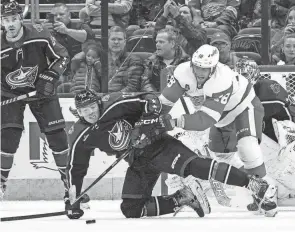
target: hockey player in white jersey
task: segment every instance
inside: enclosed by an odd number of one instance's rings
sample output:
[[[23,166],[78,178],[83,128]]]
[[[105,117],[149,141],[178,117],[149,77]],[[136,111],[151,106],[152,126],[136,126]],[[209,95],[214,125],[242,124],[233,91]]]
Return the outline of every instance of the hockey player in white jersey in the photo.
[[[191,61],[180,64],[169,78],[167,86],[162,92],[160,99],[163,104],[162,114],[168,113],[176,102],[185,94],[192,97],[204,96],[204,101],[200,109],[196,112],[192,114],[185,114],[178,118],[169,120],[172,128],[178,127],[186,130],[203,131],[210,127],[209,144],[209,148],[217,155],[227,156],[234,153],[237,148],[240,157],[244,164],[245,170],[250,174],[254,174],[270,181],[266,176],[266,169],[263,160],[263,156],[259,144],[262,134],[262,122],[264,114],[263,106],[257,97],[251,84],[246,78],[231,70],[228,66],[224,65],[219,62],[219,52],[217,48],[209,45],[202,45],[193,55]],[[276,189],[274,185],[270,185],[268,199],[275,201]],[[268,212],[268,216],[274,216],[276,212]],[[234,133],[237,136],[230,136]]]

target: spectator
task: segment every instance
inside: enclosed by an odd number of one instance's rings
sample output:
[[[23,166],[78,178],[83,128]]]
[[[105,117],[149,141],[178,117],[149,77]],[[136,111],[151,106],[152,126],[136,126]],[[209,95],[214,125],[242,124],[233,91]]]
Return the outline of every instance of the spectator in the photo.
[[[141,91],[147,91],[145,92],[156,91],[160,91],[160,85],[161,79],[160,81],[161,70],[165,68],[169,65],[177,65],[184,62],[189,60],[189,56],[183,51],[177,43],[177,37],[175,33],[168,29],[163,29],[158,32],[156,39],[156,44],[157,50],[152,56],[148,58],[144,65],[144,72],[141,81]]]
[[[66,4],[60,3],[56,3],[52,8],[51,12],[54,16],[54,23],[48,22],[50,21],[45,21],[43,25],[50,30],[60,44],[62,44],[68,51],[70,58],[74,58],[74,55],[82,51],[82,45],[85,41],[89,40],[94,39],[94,34],[91,29],[87,24],[81,23],[76,23],[71,21],[71,17],[70,12]],[[64,73],[63,76],[64,81],[69,81],[70,71],[70,63],[67,69]]]
[[[86,88],[93,90],[96,92],[101,92],[101,65],[100,60],[103,52],[99,44],[95,44],[94,42],[89,42],[91,43],[86,44],[82,52],[75,55],[71,62],[71,70],[73,74],[72,84],[71,87],[70,92],[75,94]]]
[[[175,27],[179,32],[178,37],[178,41],[180,45],[184,50],[187,54],[191,55],[195,51],[202,45],[206,43],[207,41],[206,31],[202,27],[201,29],[200,23],[202,20],[198,15],[196,10],[186,5],[181,6],[180,8],[172,1],[168,0],[164,6],[164,11],[161,17],[157,21],[155,27],[155,38],[158,31],[166,27],[168,22],[168,16],[171,15],[175,22]]]
[[[231,52],[231,41],[228,35],[222,32],[217,32],[212,35],[211,42],[210,44],[213,46],[217,47],[217,48],[219,51],[219,61],[224,64],[228,65],[230,68],[234,69],[236,63],[239,59],[235,54]]]
[[[284,37],[283,42],[283,46],[282,51],[280,57],[280,61],[276,64],[279,65],[295,65],[295,33],[291,34],[289,34]]]
[[[133,3],[132,9],[130,13],[130,19],[129,24],[132,25],[139,25],[142,29],[149,22],[151,22],[155,20],[157,15],[159,15],[159,13],[163,7],[165,3],[165,0],[134,0]]]
[[[109,51],[108,55],[109,59],[109,83],[108,88],[109,92],[115,92],[119,91],[126,92],[134,92],[139,91],[140,83],[140,78],[143,72],[143,67],[142,62],[140,58],[134,55],[130,54],[126,52],[126,35],[125,30],[118,26],[113,26],[109,31],[108,41],[109,47]]]
[[[271,46],[272,57],[277,63],[281,54],[281,51],[285,36],[292,33],[295,33],[295,6],[294,6],[290,8],[286,16],[285,27],[281,30],[276,32],[276,34],[272,37],[271,41],[272,47]]]
[[[108,26],[111,27],[116,25],[121,27],[123,28],[127,28],[129,21],[130,16],[129,15],[129,11],[131,10],[132,6],[133,0],[111,0],[108,4]],[[79,17],[82,22],[89,22],[92,28],[101,28],[101,1],[99,0],[86,0],[86,7],[82,8],[80,12],[79,13]]]
[[[253,26],[253,21],[257,18],[253,18],[256,16],[254,12],[255,7],[258,0],[241,0],[241,2],[239,10],[239,21],[238,19],[239,28],[240,30],[244,28],[251,27]]]
[[[272,0],[271,3],[271,27],[274,28],[280,28],[284,27],[286,18],[286,16],[288,13],[290,7],[294,5],[295,5],[295,1],[293,0]],[[261,25],[261,19],[262,13],[261,8],[262,10],[262,5],[261,0],[257,0],[257,1],[254,8],[254,18],[256,18],[256,20],[248,25],[248,27],[260,27]]]
[[[217,28],[222,30],[232,38],[237,34],[238,28],[238,9],[240,5],[240,0],[234,0],[236,1],[228,0],[192,0],[188,3],[195,8],[201,10],[204,21],[203,26],[205,28]]]

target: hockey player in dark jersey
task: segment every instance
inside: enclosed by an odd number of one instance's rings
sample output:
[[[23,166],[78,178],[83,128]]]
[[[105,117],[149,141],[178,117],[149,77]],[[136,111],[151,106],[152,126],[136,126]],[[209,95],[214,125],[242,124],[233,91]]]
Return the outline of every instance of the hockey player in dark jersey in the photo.
[[[151,93],[144,93],[136,95],[131,93],[112,93],[100,97],[88,91],[82,91],[75,96],[75,102],[80,119],[69,131],[70,147],[70,156],[67,171],[70,189],[76,189],[76,196],[70,196],[71,200],[80,195],[83,181],[89,166],[91,153],[97,148],[108,154],[119,155],[130,148],[130,153],[127,159],[129,166],[126,174],[122,192],[121,210],[126,218],[138,218],[146,216],[157,216],[172,213],[179,207],[188,206],[194,209],[201,217],[210,212],[210,205],[200,186],[197,181],[194,188],[185,187],[171,195],[152,197],[152,190],[158,178],[162,172],[179,175],[185,177],[191,175],[201,179],[213,178],[223,183],[245,187],[252,191],[262,208],[267,211],[276,209],[276,204],[268,198],[271,192],[268,183],[264,180],[247,174],[225,163],[218,163],[214,160],[207,158],[201,158],[176,139],[164,132],[170,130],[168,121],[171,117],[159,116],[162,107],[158,97]],[[69,201],[65,203],[69,219],[78,219],[84,214],[78,203],[71,205]]]
[[[2,198],[6,187],[6,183],[13,163],[14,155],[18,148],[24,126],[23,125],[24,112],[26,104],[28,104],[37,121],[42,132],[45,133],[49,146],[53,152],[54,158],[64,184],[66,184],[65,170],[68,147],[67,136],[64,129],[65,123],[56,93],[56,84],[59,78],[64,71],[69,60],[67,50],[59,44],[50,33],[39,25],[23,26],[22,9],[18,3],[14,1],[2,2],[1,9],[1,22],[4,32],[1,36],[1,101],[37,90],[37,95],[32,99],[19,101],[5,105],[1,109],[1,173],[0,198]]]
[[[272,119],[280,120],[278,121],[289,120],[295,122],[295,103],[292,97],[288,95],[288,92],[276,81],[268,79],[264,79],[258,80],[260,75],[258,66],[254,63],[250,61],[245,59],[241,59],[236,65],[236,70],[248,79],[254,84],[254,89],[256,94],[262,103],[264,108],[264,118],[263,133],[276,142],[278,142],[274,131]]]

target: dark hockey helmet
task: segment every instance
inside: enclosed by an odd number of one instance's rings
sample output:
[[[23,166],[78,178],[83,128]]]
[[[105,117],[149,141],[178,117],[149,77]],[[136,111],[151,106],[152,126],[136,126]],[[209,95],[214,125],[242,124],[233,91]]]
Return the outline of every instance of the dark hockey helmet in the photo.
[[[260,76],[260,72],[259,68],[257,64],[254,60],[250,60],[246,58],[239,59],[235,66],[235,71],[242,75],[252,82],[252,83],[256,83]]]
[[[1,16],[5,16],[18,14],[22,16],[23,11],[21,7],[18,2],[11,0],[5,0],[7,1],[3,1],[1,5]]]
[[[93,103],[96,102],[97,102],[99,106],[101,103],[101,97],[94,93],[93,91],[89,90],[82,90],[82,91],[76,94],[75,97],[75,105],[77,109],[84,107]]]

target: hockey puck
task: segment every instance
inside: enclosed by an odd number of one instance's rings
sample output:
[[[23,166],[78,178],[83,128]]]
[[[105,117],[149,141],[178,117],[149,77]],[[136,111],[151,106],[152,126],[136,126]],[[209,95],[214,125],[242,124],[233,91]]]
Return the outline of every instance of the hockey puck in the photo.
[[[96,223],[96,220],[92,219],[94,220],[86,220],[86,224],[92,224]]]

